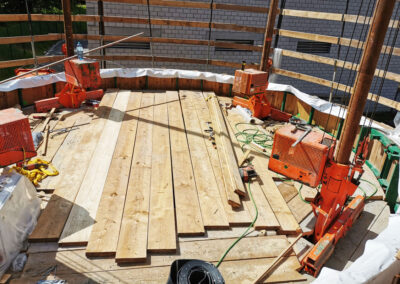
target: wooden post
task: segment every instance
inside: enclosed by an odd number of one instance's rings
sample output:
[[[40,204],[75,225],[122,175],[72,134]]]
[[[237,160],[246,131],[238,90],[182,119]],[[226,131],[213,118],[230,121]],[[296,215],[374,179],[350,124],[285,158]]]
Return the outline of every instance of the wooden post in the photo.
[[[99,0],[101,1],[98,1],[98,15],[100,16],[99,25],[99,35],[101,36],[100,43],[101,46],[104,45],[104,41],[103,36],[105,35],[104,16],[104,8],[103,1]],[[103,59],[106,54],[106,49],[102,49],[100,52],[103,57]],[[102,62],[102,68],[106,69],[106,62],[104,59]]]
[[[375,9],[365,46],[358,73],[355,82],[354,90],[350,100],[341,138],[337,150],[335,157],[336,162],[343,164],[348,164],[354,141],[356,137],[359,123],[364,110],[370,88],[386,34],[396,0],[378,0]]]
[[[279,1],[280,0],[271,0],[269,9],[268,16],[265,33],[264,36],[264,42],[261,61],[260,66],[260,70],[265,71],[267,71],[268,65],[268,61],[271,48],[273,32],[277,13],[277,9]]]
[[[71,12],[71,0],[62,0],[62,4],[64,19],[64,28],[65,38],[67,53],[67,57],[73,56],[74,54],[73,33],[72,25]]]

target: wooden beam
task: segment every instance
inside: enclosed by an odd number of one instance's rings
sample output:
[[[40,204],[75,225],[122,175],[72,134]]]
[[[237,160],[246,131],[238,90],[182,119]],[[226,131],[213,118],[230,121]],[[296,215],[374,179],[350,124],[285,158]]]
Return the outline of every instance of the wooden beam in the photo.
[[[223,200],[227,200],[224,178],[220,177],[224,177],[223,173],[221,169],[221,160],[218,154],[218,150],[213,147],[213,146],[210,140],[207,144],[207,150],[212,166],[214,172],[214,176],[217,182],[220,195]],[[230,226],[248,226],[251,222],[251,218],[248,211],[244,209],[243,205],[237,208],[233,208],[227,202],[223,202],[224,209],[228,219]],[[194,104],[200,122],[204,129],[207,129],[207,125],[212,121],[208,107],[206,102],[203,97],[203,94],[199,92],[195,92],[194,95],[196,99]],[[203,129],[203,138],[208,138],[210,133],[206,133]]]
[[[153,134],[153,139],[152,143],[153,147],[152,156],[151,181],[150,206],[148,232],[148,240],[147,249],[151,252],[175,252],[177,247],[177,241],[175,217],[174,200],[171,159],[168,113],[166,92],[160,92],[155,95]]]
[[[343,21],[347,22],[363,24],[369,24],[370,20],[370,17],[366,17],[361,15],[356,15],[346,14],[344,15],[340,13],[330,13],[315,11],[294,10],[292,9],[283,9],[281,13],[282,15],[287,16],[314,19],[326,20],[337,21]],[[398,23],[398,20],[391,20],[388,27],[396,27]]]
[[[146,92],[142,94],[142,98],[137,129],[138,136],[135,145],[131,166],[131,173],[129,177],[128,187],[126,197],[115,260],[117,263],[124,262],[138,262],[145,261],[147,257],[148,223],[149,211],[150,185],[151,181],[152,151],[152,137],[154,94]]]
[[[271,12],[268,15],[267,21],[264,34],[263,48],[260,65],[260,70],[264,71],[268,71],[270,67],[269,63],[268,65],[270,52],[271,51],[272,39],[274,31],[275,23],[277,14],[277,9],[279,2],[279,0],[270,0],[270,6],[269,8]]]
[[[111,110],[109,118],[105,124],[86,173],[81,185],[73,207],[71,211],[59,241],[60,246],[68,246],[85,245],[88,243],[92,227],[95,222],[96,215],[101,196],[106,180],[108,171],[110,166],[118,136],[130,94],[130,91],[119,91],[117,97]]]
[[[29,237],[29,241],[34,242],[58,241],[68,217],[83,179],[96,145],[103,129],[117,95],[117,91],[113,90],[109,90],[103,97],[97,114],[98,118],[92,121],[92,123],[81,126],[80,131],[71,131],[66,138],[52,161],[53,164],[62,174],[43,181],[48,180],[47,188],[53,188],[55,189],[46,207],[40,216],[37,225],[32,233]],[[76,122],[90,122],[88,117],[84,117]]]
[[[167,91],[168,111],[170,130],[171,151],[174,188],[175,204],[177,227],[178,235],[202,235],[205,233],[197,191],[191,160],[184,122],[178,94],[176,91]]]
[[[317,84],[328,87],[331,87],[332,83],[331,81],[324,79],[308,75],[287,70],[276,68],[272,68],[272,72],[276,74],[305,81]],[[378,103],[397,110],[400,111],[400,102],[395,101],[381,96],[379,97],[375,94],[369,93],[368,99],[375,102],[378,98]],[[332,88],[337,88],[342,91],[352,92],[352,87],[347,86],[343,84],[334,83]]]
[[[160,0],[149,0],[149,4],[153,6],[175,7],[186,8],[193,8],[210,9],[210,3],[206,2],[196,2],[182,1]],[[264,7],[235,5],[231,4],[213,3],[212,8],[215,10],[225,10],[238,11],[258,13],[268,13],[268,8]],[[103,2],[118,3],[134,4],[138,4],[147,5],[147,0],[103,0]],[[91,1],[97,1],[95,0],[88,0]]]
[[[118,240],[123,211],[123,206],[120,205],[124,203],[129,179],[131,163],[135,142],[139,111],[142,94],[139,92],[132,92],[129,98],[127,108],[115,148],[115,149],[101,197],[95,220],[86,249],[86,256],[90,257],[103,256],[115,256]]]
[[[229,229],[229,224],[224,211],[222,201],[215,178],[210,160],[209,161],[207,150],[205,143],[206,141],[202,134],[202,127],[207,127],[200,125],[196,112],[195,107],[194,91],[180,91],[179,93],[185,125],[190,153],[197,190],[204,225],[206,229]]]
[[[345,67],[343,68],[347,69],[358,70],[359,66],[359,64],[354,64],[351,62],[347,62],[340,60],[335,59],[316,55],[288,50],[283,49],[282,51],[282,55],[290,57],[309,61],[325,64],[332,65],[332,67],[335,63],[336,60],[336,66],[339,68]],[[386,79],[395,81],[400,83],[400,74],[398,74],[391,72],[387,72],[385,77]],[[376,69],[375,74],[375,76],[382,77],[383,77],[384,70]]]
[[[280,29],[275,31],[281,36],[309,40],[313,41],[317,41],[334,44],[339,44],[345,46],[350,46],[354,48],[363,48],[364,42],[353,39],[345,38],[340,38],[336,37],[310,33],[294,31],[288,30]],[[384,53],[389,53],[391,48],[383,45],[381,52]],[[393,50],[393,55],[400,56],[400,48],[396,47]]]

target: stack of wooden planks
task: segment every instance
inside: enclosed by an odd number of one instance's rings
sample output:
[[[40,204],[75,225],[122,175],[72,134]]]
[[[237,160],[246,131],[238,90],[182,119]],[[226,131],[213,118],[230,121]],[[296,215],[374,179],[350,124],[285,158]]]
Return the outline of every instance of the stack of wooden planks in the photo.
[[[104,263],[147,263],[149,270],[157,273],[157,256],[160,252],[169,256],[164,259],[160,257],[160,275],[165,275],[165,266],[170,265],[173,259],[178,257],[197,258],[215,262],[229,246],[231,239],[223,241],[209,239],[209,231],[218,230],[222,235],[237,226],[248,226],[259,215],[253,227],[257,230],[267,230],[283,236],[259,238],[249,241],[246,251],[255,251],[255,256],[246,256],[244,251],[235,258],[227,257],[229,261],[245,261],[221,265],[221,269],[228,279],[234,280],[230,272],[236,269],[244,273],[235,274],[247,281],[259,275],[263,266],[271,261],[272,254],[264,252],[264,247],[272,250],[272,239],[283,243],[275,248],[274,257],[287,243],[285,235],[297,235],[300,231],[299,220],[282,195],[267,169],[267,156],[254,155],[253,160],[260,179],[244,185],[239,174],[237,161],[243,155],[240,145],[235,136],[232,125],[240,121],[240,117],[222,112],[218,100],[213,93],[194,91],[131,91],[111,89],[107,91],[93,118],[84,114],[58,122],[67,125],[79,125],[78,129],[66,133],[50,153],[54,153],[53,162],[61,174],[56,177],[48,178],[45,187],[54,189],[54,193],[38,220],[38,224],[28,239],[32,243],[42,243],[57,242],[55,257],[59,255],[66,261],[72,251],[77,251],[78,258],[91,263],[86,257],[112,258]],[[200,241],[193,241],[193,246],[198,248],[198,255],[186,252],[182,239],[202,236]],[[296,257],[288,257],[281,269],[295,270],[299,268]],[[299,273],[289,274],[285,279],[279,269],[270,276],[294,282]],[[208,130],[210,123],[214,129],[217,147],[213,147]],[[78,270],[83,274],[70,280],[89,278],[94,274],[92,270],[82,271]],[[243,266],[255,266],[258,270],[245,276]],[[215,250],[212,257],[202,253]],[[110,264],[116,272],[119,267]],[[142,264],[133,268],[146,267]]]

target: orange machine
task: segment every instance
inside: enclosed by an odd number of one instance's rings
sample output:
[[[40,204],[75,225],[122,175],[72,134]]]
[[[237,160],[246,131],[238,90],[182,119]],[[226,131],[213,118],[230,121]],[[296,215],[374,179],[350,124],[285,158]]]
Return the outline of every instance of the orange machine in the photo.
[[[321,188],[315,200],[311,203],[316,220],[313,237],[315,246],[302,261],[305,271],[316,276],[333,251],[334,247],[340,238],[344,236],[363,210],[365,197],[357,196],[346,206],[345,205],[348,200],[354,193],[359,184],[359,180],[363,172],[362,166],[366,156],[365,150],[367,141],[360,142],[364,144],[363,151],[358,152],[355,163],[350,165],[343,165],[335,162],[333,156],[336,144],[336,139],[330,135],[312,131],[311,126],[307,126],[305,122],[292,118],[289,124],[276,131],[271,155],[268,166],[271,170],[308,185],[315,187],[321,184]]]
[[[271,156],[269,162],[269,169],[282,174],[294,180],[299,181],[312,187],[317,187],[320,183],[327,159],[332,159],[336,140],[335,138],[329,135],[325,135],[319,131],[308,131],[308,129],[302,129],[295,125],[290,124],[279,129],[275,132],[274,141]],[[300,142],[295,145],[298,140]]]
[[[239,95],[234,97],[233,104],[235,106],[239,105],[250,110],[253,116],[260,119],[270,117],[275,120],[282,121],[288,121],[291,115],[276,109],[272,108],[265,98],[266,92],[268,85],[268,72],[261,71],[253,69],[244,69],[244,64],[241,70],[236,70],[232,91]],[[268,62],[272,65],[272,61]],[[249,100],[245,98],[250,97]]]
[[[46,112],[53,108],[65,107],[70,108],[77,108],[81,106],[82,102],[88,99],[100,100],[104,93],[102,89],[98,89],[101,87],[101,82],[99,62],[94,60],[86,59],[80,60],[78,59],[66,60],[64,64],[65,68],[65,74],[67,83],[63,89],[58,93],[56,94],[55,98],[48,99],[37,101],[35,103],[36,112]]]

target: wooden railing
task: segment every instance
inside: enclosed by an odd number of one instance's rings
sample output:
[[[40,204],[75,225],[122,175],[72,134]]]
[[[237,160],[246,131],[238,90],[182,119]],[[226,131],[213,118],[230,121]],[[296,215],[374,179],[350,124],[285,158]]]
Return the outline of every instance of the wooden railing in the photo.
[[[130,40],[132,42],[149,42],[165,44],[175,44],[211,46],[258,52],[262,52],[262,46],[243,44],[236,44],[211,40],[155,37],[138,37]],[[247,26],[232,24],[213,22],[151,18],[151,25],[191,27],[209,29],[214,29],[258,33],[264,33],[264,27]],[[194,2],[163,0],[149,0],[149,4],[155,6],[222,10],[239,11],[263,14],[268,14],[268,8],[263,7],[213,3],[211,7],[209,2]],[[195,58],[136,55],[108,55],[101,58],[105,60],[134,60],[162,62],[176,62],[192,64],[207,64],[235,68],[239,68],[241,63],[218,60]],[[369,17],[345,14],[284,9],[278,12],[285,17],[294,17],[335,21],[341,21],[368,25],[370,21]],[[353,39],[281,29],[276,29],[275,34],[284,37],[323,42],[337,45],[348,46],[359,49],[363,48],[364,42]],[[329,65],[350,70],[358,70],[358,64],[321,56],[284,49],[282,55],[288,57]],[[342,91],[352,89],[348,86],[322,78],[278,68],[273,68],[273,72],[280,75],[309,82],[323,86],[336,88]],[[72,20],[76,22],[93,22],[126,23],[148,25],[150,21],[146,18],[88,15],[73,15]],[[114,41],[122,38],[122,36],[101,35],[90,35],[74,34],[75,39]],[[0,68],[5,68],[33,64],[33,58],[13,60],[0,61]],[[26,14],[2,14],[0,18],[0,22],[14,22],[29,21]],[[16,37],[4,37],[0,39],[0,44],[14,44],[30,42],[31,36],[18,36]],[[31,21],[63,21],[62,15],[52,15],[32,14]],[[59,40],[63,38],[63,34],[34,35],[35,42]],[[383,105],[400,111],[400,103],[380,96],[378,102]],[[103,2],[122,3],[128,4],[147,5],[147,0],[103,0]],[[60,56],[43,56],[37,58],[39,63],[45,63],[59,60]],[[387,71],[384,78],[400,83],[400,74]],[[400,48],[396,46],[393,50],[393,56],[400,56]],[[384,70],[376,70],[375,76],[383,78]],[[389,27],[395,27],[399,24],[399,20],[392,20]],[[389,53],[391,49],[385,45],[382,49],[382,53]],[[369,94],[369,100],[375,100],[379,98],[374,94]],[[257,68],[259,65],[249,65],[247,66]],[[99,56],[93,56],[93,58],[100,58]]]

